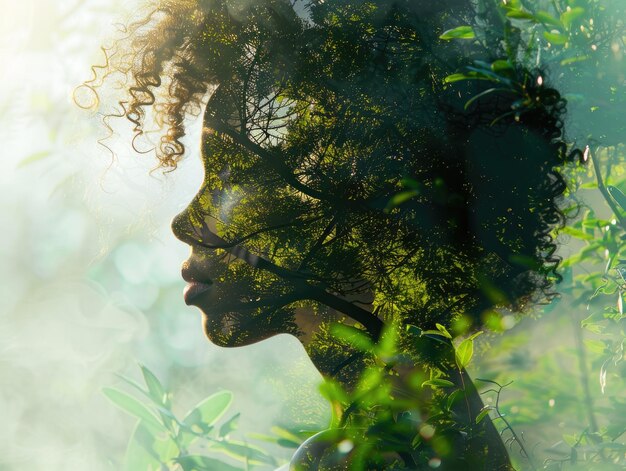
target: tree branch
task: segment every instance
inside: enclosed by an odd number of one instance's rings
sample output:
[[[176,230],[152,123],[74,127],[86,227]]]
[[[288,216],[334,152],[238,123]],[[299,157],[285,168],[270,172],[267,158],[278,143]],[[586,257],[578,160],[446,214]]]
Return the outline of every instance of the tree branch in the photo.
[[[279,155],[255,143],[220,120],[210,115],[205,114],[204,123],[210,128],[219,133],[225,134],[242,147],[260,157],[289,184],[293,188],[310,197],[319,200],[329,200],[322,192],[309,187],[298,180]]]
[[[334,294],[328,292],[321,287],[310,284],[307,280],[307,274],[295,272],[279,266],[268,260],[252,253],[240,245],[229,247],[227,242],[209,229],[207,225],[203,223],[200,245],[207,248],[213,249],[217,245],[226,247],[225,251],[255,268],[269,272],[292,283],[297,292],[297,298],[316,301],[340,312],[350,317],[363,325],[375,341],[379,339],[384,323],[372,313]]]

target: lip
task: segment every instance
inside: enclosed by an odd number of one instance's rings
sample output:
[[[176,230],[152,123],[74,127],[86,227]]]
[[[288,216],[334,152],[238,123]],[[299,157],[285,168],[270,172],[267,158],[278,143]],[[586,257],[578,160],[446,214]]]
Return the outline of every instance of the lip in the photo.
[[[192,305],[196,299],[210,290],[213,285],[213,281],[206,276],[206,269],[200,264],[196,263],[198,260],[189,259],[183,263],[181,271],[182,278],[188,283],[183,290],[183,296],[184,300],[187,305]]]
[[[183,296],[184,300],[187,305],[192,305],[194,300],[198,298],[203,294],[212,289],[212,284],[200,282],[193,281],[186,285],[183,291]]]

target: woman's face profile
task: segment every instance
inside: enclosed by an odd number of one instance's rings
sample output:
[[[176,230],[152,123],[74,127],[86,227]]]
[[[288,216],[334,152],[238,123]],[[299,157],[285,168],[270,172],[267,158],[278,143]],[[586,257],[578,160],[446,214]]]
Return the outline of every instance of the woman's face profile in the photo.
[[[187,283],[183,293],[186,304],[198,307],[202,312],[205,335],[216,345],[232,347],[248,345],[282,333],[295,335],[307,346],[312,339],[312,334],[324,322],[346,320],[345,316],[319,305],[313,306],[316,288],[325,284],[323,279],[341,274],[341,267],[334,267],[331,260],[324,260],[324,245],[335,233],[333,218],[319,210],[314,203],[275,176],[255,171],[254,159],[242,163],[242,155],[234,148],[223,150],[229,139],[213,129],[205,116],[201,147],[201,157],[205,172],[202,186],[187,208],[174,218],[171,226],[176,237],[191,247],[191,255],[182,265],[181,276]],[[350,302],[361,302],[363,313],[368,312],[369,285],[363,280],[340,281],[344,294],[353,296]],[[313,273],[311,267],[324,267],[332,268],[333,273]]]
[[[446,2],[307,2],[309,18],[299,18],[292,3],[281,0],[212,2],[198,6],[173,5],[155,15],[154,24],[136,25],[138,50],[131,99],[125,114],[141,135],[145,108],[153,105],[168,129],[157,154],[164,165],[174,167],[183,153],[184,119],[204,106],[201,148],[205,179],[196,196],[171,224],[175,235],[192,249],[182,269],[185,302],[203,311],[205,332],[211,341],[220,346],[242,346],[286,332],[300,339],[318,367],[329,358],[325,372],[343,364],[351,354],[331,337],[330,325],[337,321],[356,326],[377,339],[385,323],[411,323],[426,329],[462,319],[469,328],[480,326],[492,307],[523,307],[536,291],[550,289],[556,262],[551,231],[563,216],[557,203],[567,186],[554,167],[564,163],[559,117],[563,106],[558,94],[525,71],[513,71],[530,103],[541,103],[513,117],[511,109],[520,99],[513,93],[483,95],[480,81],[449,85],[444,80],[482,50],[439,39],[440,32],[457,24]],[[152,91],[162,83],[162,74],[170,74],[164,105]],[[458,2],[459,14],[472,15],[472,3]],[[475,108],[463,109],[473,99]]]

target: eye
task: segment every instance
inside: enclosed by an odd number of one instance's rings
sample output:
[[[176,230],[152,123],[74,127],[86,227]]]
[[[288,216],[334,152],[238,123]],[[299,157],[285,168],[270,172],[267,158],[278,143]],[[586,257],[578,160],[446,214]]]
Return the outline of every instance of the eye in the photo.
[[[226,167],[219,172],[218,173],[218,177],[222,183],[226,184],[230,178],[231,174],[230,168]]]

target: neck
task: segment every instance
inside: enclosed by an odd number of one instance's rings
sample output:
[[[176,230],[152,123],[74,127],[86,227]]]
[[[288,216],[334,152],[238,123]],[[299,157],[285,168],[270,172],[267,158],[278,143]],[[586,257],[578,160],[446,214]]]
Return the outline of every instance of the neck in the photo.
[[[332,401],[334,419],[333,427],[341,427],[348,424],[361,405],[356,399],[368,394],[378,395],[383,387],[389,388],[389,403],[384,407],[398,420],[410,410],[412,418],[422,424],[431,423],[431,417],[438,412],[436,404],[441,404],[442,395],[450,398],[454,392],[457,398],[451,402],[450,413],[454,423],[454,429],[474,437],[461,447],[453,446],[447,461],[451,463],[470,458],[475,460],[476,469],[512,470],[507,450],[497,430],[488,416],[477,424],[476,418],[484,408],[484,403],[466,370],[458,368],[454,362],[454,351],[451,346],[433,346],[428,351],[429,361],[453,386],[440,388],[436,391],[429,387],[421,387],[421,383],[429,378],[426,368],[421,366],[422,362],[414,358],[385,367],[389,373],[381,384],[368,392],[355,390],[367,367],[380,364],[373,359],[372,355],[347,347],[345,342],[341,343],[325,329],[321,329],[305,346],[313,362],[324,377],[340,384],[351,397],[348,404],[341,405],[339,400]],[[407,435],[408,443],[413,438]],[[411,459],[411,453],[405,459]]]

